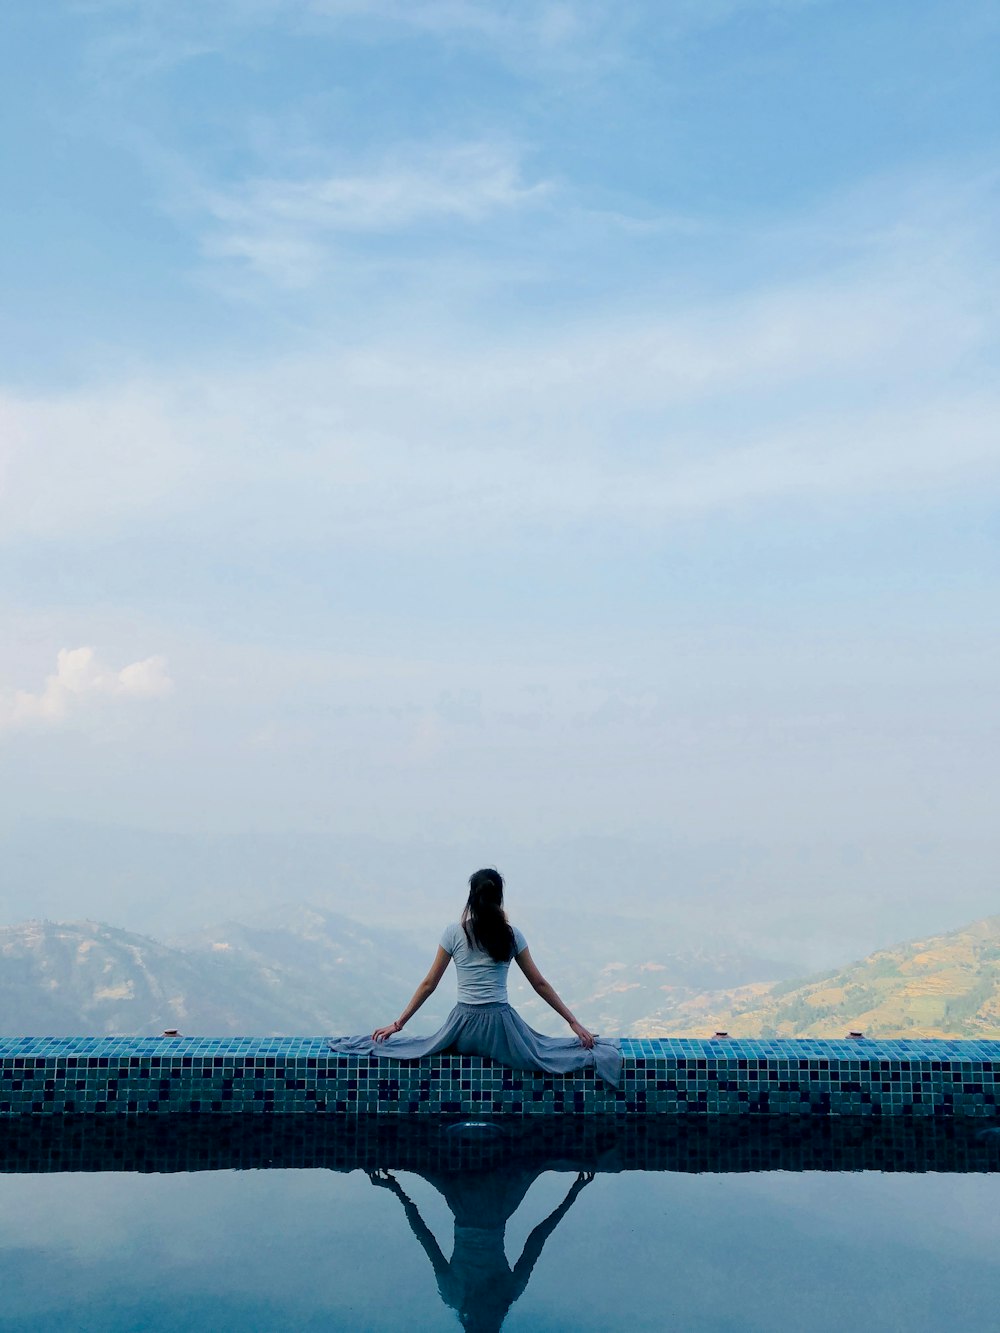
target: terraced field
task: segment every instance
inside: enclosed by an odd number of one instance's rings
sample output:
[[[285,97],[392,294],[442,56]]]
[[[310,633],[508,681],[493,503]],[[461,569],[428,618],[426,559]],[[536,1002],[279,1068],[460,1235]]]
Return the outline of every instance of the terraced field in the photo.
[[[912,942],[879,952],[836,973],[789,982],[748,986],[687,998],[637,1022],[632,1031],[642,1035],[699,1034],[724,1029],[736,1035],[837,1036],[856,1028],[871,1036],[918,1035],[941,1037],[1000,1037],[1000,916],[992,916],[952,933]]]

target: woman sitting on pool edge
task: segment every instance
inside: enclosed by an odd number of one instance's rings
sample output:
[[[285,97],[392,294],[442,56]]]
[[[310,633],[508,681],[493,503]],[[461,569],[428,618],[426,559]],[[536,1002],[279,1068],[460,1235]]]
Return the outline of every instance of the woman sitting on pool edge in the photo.
[[[470,877],[468,900],[460,922],[446,928],[429,972],[398,1019],[368,1036],[333,1038],[327,1043],[334,1052],[407,1060],[444,1052],[487,1056],[512,1069],[564,1073],[593,1067],[604,1081],[617,1088],[620,1080],[621,1056],[618,1040],[601,1039],[581,1025],[535,966],[522,933],[508,922],[503,906],[503,878],[496,869],[480,869]],[[532,987],[571,1026],[574,1038],[555,1038],[536,1032],[520,1016],[507,1000],[507,979],[510,963],[514,958]],[[430,1037],[393,1039],[435,990],[452,959],[456,967],[458,986],[457,1003],[442,1027]]]

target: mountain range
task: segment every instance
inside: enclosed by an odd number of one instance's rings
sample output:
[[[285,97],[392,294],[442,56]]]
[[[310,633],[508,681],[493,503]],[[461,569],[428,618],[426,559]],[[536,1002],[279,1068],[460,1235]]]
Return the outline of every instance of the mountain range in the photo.
[[[316,905],[286,905],[162,941],[99,922],[28,921],[0,929],[0,1033],[15,1035],[110,1033],[155,1034],[172,1027],[189,1034],[278,1035],[363,1032],[398,1015],[432,961],[436,940],[421,932],[366,925]],[[670,952],[651,943],[651,932],[611,918],[593,919],[576,913],[572,937],[559,917],[538,913],[530,936],[534,954],[564,997],[600,1031],[625,1031],[668,992],[686,997],[782,972],[772,959],[701,948]],[[536,1026],[559,1033],[562,1021],[538,999],[515,967],[511,973],[510,998]],[[442,1021],[454,999],[454,981],[448,976],[414,1022],[414,1030],[431,1029]],[[615,938],[619,958],[607,961],[607,939]]]
[[[406,930],[365,925],[320,906],[288,905],[163,942],[102,923],[31,921],[0,928],[0,1032],[6,1035],[155,1034],[169,1028],[210,1035],[282,1035],[363,1032],[399,1013],[428,966],[434,950],[421,935]],[[656,947],[655,932],[578,921],[578,935],[568,939],[562,922],[539,919],[532,933],[533,954],[567,1001],[596,1030],[634,1035],[705,1035],[721,1028],[739,1036],[837,1036],[858,1028],[873,1036],[1000,1036],[1000,915],[953,931],[881,950],[845,968],[802,979],[777,976],[775,960],[702,948],[675,952]],[[559,1033],[563,1027],[512,968],[511,999],[536,1027]],[[412,1025],[414,1031],[434,1029],[453,1002],[454,983],[448,976]],[[608,940],[613,940],[620,957],[607,962]]]
[[[408,939],[399,933],[366,929],[349,919],[305,908],[289,914],[284,926],[230,924],[169,944],[100,923],[31,921],[0,930],[0,1032],[23,1035],[104,1033],[153,1034],[172,1027],[191,1034],[237,1035],[242,1033],[268,1035],[364,1029],[370,1022],[372,977],[390,993],[404,991],[420,968]]]

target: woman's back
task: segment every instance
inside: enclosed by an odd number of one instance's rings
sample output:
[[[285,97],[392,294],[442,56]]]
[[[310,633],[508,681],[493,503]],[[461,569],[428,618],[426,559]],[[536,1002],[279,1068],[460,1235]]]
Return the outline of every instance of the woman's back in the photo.
[[[495,868],[478,870],[469,879],[469,897],[460,923],[450,924],[444,932],[429,971],[398,1019],[366,1036],[332,1039],[328,1044],[335,1052],[413,1061],[442,1051],[486,1057],[512,1070],[542,1070],[556,1075],[592,1067],[605,1082],[617,1087],[622,1073],[619,1043],[596,1038],[575,1017],[535,966],[522,933],[510,925],[503,908],[503,878]],[[532,1029],[507,1001],[507,977],[513,957],[537,994],[570,1025],[574,1038],[551,1037]],[[405,1024],[435,990],[453,959],[456,965],[458,1001],[442,1028],[427,1038],[398,1037]]]
[[[455,923],[446,928],[441,938],[440,945],[454,959],[458,981],[457,999],[461,1003],[474,1004],[507,1003],[507,976],[511,960],[497,962],[486,951],[471,945],[461,924]],[[513,958],[527,947],[525,937],[516,927],[511,927],[515,942]]]

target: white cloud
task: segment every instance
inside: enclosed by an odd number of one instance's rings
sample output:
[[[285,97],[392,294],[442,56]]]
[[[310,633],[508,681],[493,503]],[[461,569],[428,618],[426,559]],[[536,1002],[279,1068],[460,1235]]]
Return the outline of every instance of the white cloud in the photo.
[[[130,420],[135,463],[95,427],[92,394],[40,407],[7,399],[5,416],[19,427],[0,515],[8,540],[27,535],[63,540],[103,529],[141,537],[137,521],[210,511],[217,535],[253,528],[257,541],[356,539],[366,544],[418,538],[463,540],[470,529],[499,534],[512,523],[669,521],[679,514],[728,512],[774,501],[911,493],[942,485],[995,482],[1000,460],[997,395],[950,373],[949,364],[975,359],[978,340],[952,311],[917,313],[920,299],[879,307],[862,289],[848,290],[830,303],[811,285],[758,308],[566,331],[550,337],[472,347],[399,344],[283,362],[244,376],[189,377],[157,393],[108,393],[96,420]],[[181,460],[147,467],[143,448],[156,436],[175,441]],[[67,451],[89,467],[79,486],[59,466]]]
[[[138,698],[162,698],[173,692],[173,682],[168,673],[166,661],[162,656],[156,655],[130,664],[120,670],[117,675],[118,689],[114,691]]]
[[[206,191],[200,203],[214,225],[203,243],[209,256],[237,259],[286,286],[299,286],[312,279],[322,266],[325,249],[332,238],[355,233],[389,233],[428,223],[479,223],[491,215],[538,202],[550,189],[544,182],[525,183],[518,155],[508,147],[476,142],[432,151],[422,148],[398,154],[372,171],[321,175],[300,179],[258,178],[232,188]]]
[[[154,656],[129,664],[117,671],[100,662],[93,648],[85,646],[72,649],[62,649],[58,652],[56,671],[47,677],[43,688],[37,693],[19,690],[0,695],[0,730],[57,723],[88,703],[100,698],[117,697],[139,699],[161,699],[172,692],[173,686],[164,657]]]
[[[38,399],[0,396],[0,459],[8,473],[0,494],[0,537],[68,540],[109,531],[139,542],[182,516],[201,539],[243,543],[341,542],[393,546],[403,541],[464,542],[472,531],[500,539],[523,524],[669,522],[682,515],[725,515],[759,506],[898,496],[996,484],[1000,467],[995,380],[998,267],[992,248],[967,221],[994,215],[993,198],[956,183],[957,219],[936,216],[924,227],[919,209],[905,203],[909,228],[888,226],[868,200],[853,200],[853,216],[837,215],[838,249],[795,279],[687,307],[644,310],[494,330],[489,309],[454,332],[421,316],[388,337],[314,348],[239,373],[210,367],[156,383]],[[406,209],[459,208],[443,173],[413,201],[386,186],[315,199],[292,196],[271,212],[308,229],[358,210],[358,219],[387,223]],[[825,218],[803,221],[811,245]],[[482,189],[478,206],[514,188]]]

